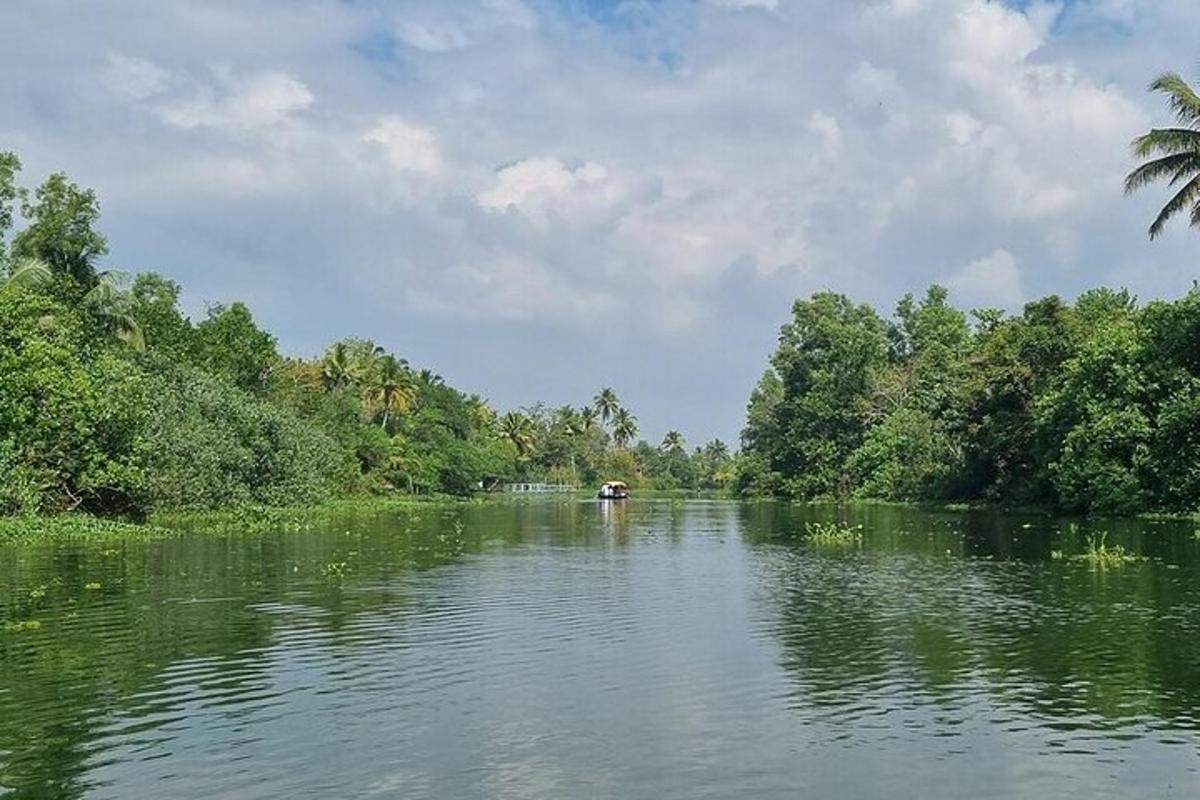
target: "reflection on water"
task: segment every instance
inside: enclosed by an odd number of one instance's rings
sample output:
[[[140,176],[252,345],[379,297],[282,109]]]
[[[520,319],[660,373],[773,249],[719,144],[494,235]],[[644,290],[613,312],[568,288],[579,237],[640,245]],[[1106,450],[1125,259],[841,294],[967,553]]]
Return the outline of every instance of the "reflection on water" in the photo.
[[[1091,523],[983,514],[935,514],[879,507],[839,510],[764,504],[636,501],[468,506],[349,518],[321,533],[183,538],[153,543],[0,547],[0,795],[13,798],[504,797],[1025,797],[1194,797],[1200,789],[1200,546],[1190,525]],[[1099,532],[1150,560],[1103,571],[1055,554],[1079,552],[1089,532]],[[802,540],[805,521],[836,518],[864,526],[864,541],[851,547],[811,547]]]

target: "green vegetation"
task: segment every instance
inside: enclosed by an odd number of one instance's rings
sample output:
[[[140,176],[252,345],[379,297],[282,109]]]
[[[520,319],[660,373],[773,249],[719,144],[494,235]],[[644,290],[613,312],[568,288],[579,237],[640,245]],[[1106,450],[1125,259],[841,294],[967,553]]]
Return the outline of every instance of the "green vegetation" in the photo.
[[[1107,546],[1105,542],[1106,534],[1102,533],[1098,536],[1089,537],[1088,550],[1074,558],[1083,561],[1096,568],[1104,569],[1118,567],[1131,563],[1137,563],[1145,559],[1128,551],[1121,545]]]
[[[795,303],[792,322],[784,326],[769,369],[750,398],[736,483],[742,494],[772,494],[807,500],[821,497],[1046,506],[1091,513],[1125,514],[1143,511],[1194,512],[1200,505],[1200,374],[1200,287],[1174,302],[1157,300],[1140,306],[1128,292],[1101,288],[1083,293],[1072,306],[1053,296],[1027,304],[1022,314],[1011,318],[992,308],[973,311],[973,321],[948,303],[947,291],[934,285],[920,301],[905,296],[891,321],[841,295],[825,292]]]
[[[66,540],[75,539],[124,541],[153,539],[177,535],[177,531],[158,525],[134,524],[104,519],[82,514],[70,514],[50,517],[0,517],[0,543],[22,543],[49,540]]]
[[[244,304],[215,305],[197,322],[180,312],[180,285],[152,272],[133,276],[98,268],[109,244],[97,227],[101,212],[96,195],[56,173],[31,192],[17,184],[21,162],[11,153],[0,153],[0,417],[0,515],[29,517],[76,510],[135,520],[163,512],[245,508],[237,525],[292,524],[300,513],[261,511],[274,507],[307,508],[344,496],[465,496],[513,479],[587,485],[616,476],[636,486],[669,489],[720,488],[732,477],[732,456],[720,441],[687,453],[682,436],[672,431],[659,449],[636,440],[638,421],[608,387],[583,409],[535,407],[499,415],[480,396],[465,394],[369,340],[351,338],[334,343],[316,359],[286,358]],[[7,527],[0,535],[24,535],[43,523]]]
[[[830,547],[842,547],[851,546],[862,542],[863,536],[861,525],[853,527],[839,523],[810,522],[806,524],[804,540],[811,545]]]
[[[606,387],[597,394],[590,406],[549,408],[539,405],[502,415],[497,423],[502,436],[511,446],[516,458],[510,474],[520,480],[591,486],[607,479],[622,479],[635,488],[666,490],[716,490],[725,488],[732,479],[734,459],[727,446],[717,439],[689,452],[684,437],[677,431],[669,431],[659,447],[642,441],[632,445],[639,432],[637,418],[622,405],[614,389]]]

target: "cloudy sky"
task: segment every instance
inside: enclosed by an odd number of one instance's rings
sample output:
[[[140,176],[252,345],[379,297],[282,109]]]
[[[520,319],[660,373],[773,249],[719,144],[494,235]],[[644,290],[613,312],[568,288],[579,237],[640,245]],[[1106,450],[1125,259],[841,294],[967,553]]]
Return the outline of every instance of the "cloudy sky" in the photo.
[[[614,386],[653,440],[677,426],[694,442],[714,436],[735,440],[749,391],[796,296],[831,287],[890,310],[901,295],[941,281],[963,307],[1019,304],[1051,291],[1070,296],[1095,283],[1127,285],[1143,297],[1181,294],[1200,273],[1197,235],[1179,224],[1153,245],[1144,234],[1162,190],[1127,200],[1120,190],[1132,136],[1169,118],[1144,86],[1163,69],[1200,77],[1200,4],[1193,0],[1075,0],[1051,3],[969,0],[339,0],[4,0],[0,9],[0,146],[23,156],[27,184],[59,169],[100,192],[113,267],[160,271],[184,284],[189,312],[202,315],[205,304],[244,298],[288,353],[313,355],[341,335],[366,335],[505,409],[537,401],[583,403],[602,385]]]

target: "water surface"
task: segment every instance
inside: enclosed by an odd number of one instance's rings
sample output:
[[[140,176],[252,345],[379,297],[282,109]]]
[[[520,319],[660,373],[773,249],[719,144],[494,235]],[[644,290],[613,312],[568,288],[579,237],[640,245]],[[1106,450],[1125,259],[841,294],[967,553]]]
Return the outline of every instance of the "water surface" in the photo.
[[[0,549],[0,796],[7,798],[556,798],[769,797],[857,798],[1200,797],[1200,544],[1189,524],[1080,522],[983,514],[953,515],[873,507],[845,511],[758,504],[635,501],[623,505],[583,502],[441,507],[349,518],[318,532],[181,537],[157,542],[40,544]],[[1101,531],[1148,560],[1105,571],[1068,558]],[[836,517],[864,527],[860,545],[817,548],[804,542],[805,522]]]

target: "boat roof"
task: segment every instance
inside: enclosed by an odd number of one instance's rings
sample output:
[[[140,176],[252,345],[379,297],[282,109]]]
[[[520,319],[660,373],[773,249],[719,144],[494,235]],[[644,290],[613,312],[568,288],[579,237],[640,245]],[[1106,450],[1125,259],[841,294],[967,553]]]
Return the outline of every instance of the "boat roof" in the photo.
[[[608,486],[621,487],[625,487],[628,485],[622,481],[606,481],[604,485]]]

